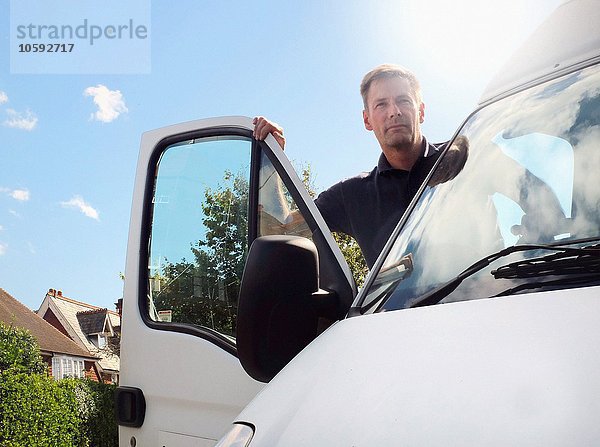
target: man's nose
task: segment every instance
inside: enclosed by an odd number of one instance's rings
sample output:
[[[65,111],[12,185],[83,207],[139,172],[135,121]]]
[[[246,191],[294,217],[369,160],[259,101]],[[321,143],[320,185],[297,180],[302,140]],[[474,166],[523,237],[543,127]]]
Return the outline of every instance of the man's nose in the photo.
[[[402,113],[398,105],[393,103],[390,108],[390,117],[401,116],[402,114]]]

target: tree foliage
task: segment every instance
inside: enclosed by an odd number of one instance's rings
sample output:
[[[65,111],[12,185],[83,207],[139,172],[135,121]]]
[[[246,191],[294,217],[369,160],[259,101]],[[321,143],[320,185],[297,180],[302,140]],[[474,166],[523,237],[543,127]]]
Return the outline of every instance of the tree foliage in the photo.
[[[88,441],[90,447],[118,447],[118,426],[116,421],[115,398],[116,385],[96,382],[89,380],[74,379],[72,382],[74,391],[77,397],[80,421],[83,422],[81,429],[82,437]]]
[[[221,333],[235,337],[237,306],[240,284],[247,254],[249,187],[248,182],[244,176],[226,171],[222,183],[215,188],[206,188],[202,204],[203,218],[197,225],[204,227],[204,238],[190,244],[190,248],[192,260],[182,259],[178,261],[166,260],[159,274],[153,279],[161,284],[160,291],[154,292],[153,303],[157,311],[166,310],[171,312],[172,322],[192,324],[212,328]],[[356,241],[347,235],[334,233],[334,237],[347,261],[358,285],[362,285],[367,272],[366,264]],[[300,168],[301,178],[311,197],[317,196],[310,164]]]
[[[224,185],[215,190],[207,188],[205,192],[205,202],[201,205],[204,215],[203,224],[207,228],[206,239],[198,241],[197,248],[192,249],[198,262],[201,255],[205,255],[204,260],[208,261],[215,277],[224,281],[226,287],[232,278],[241,277],[247,252],[248,214],[248,202],[249,186],[247,180],[241,175],[233,175],[227,170],[224,177]],[[237,293],[222,296],[227,302],[237,298]]]
[[[172,321],[188,323],[212,328],[222,333],[235,336],[235,323],[240,282],[247,253],[248,211],[248,201],[249,185],[243,175],[235,175],[227,171],[224,176],[223,183],[214,189],[208,187],[204,192],[204,200],[201,205],[204,216],[201,223],[205,229],[205,237],[190,246],[194,261],[166,262],[161,273],[161,288],[154,301],[157,310],[170,310],[172,314]]]
[[[13,447],[22,446],[44,447],[57,446],[84,446],[89,445],[82,441],[78,415],[76,397],[66,384],[62,384],[43,374],[28,374],[11,370],[0,372],[0,445]]]
[[[30,332],[22,328],[17,327],[0,322],[0,372],[11,369],[17,372],[30,374],[37,373],[42,373],[46,370],[46,366],[41,358],[39,346],[36,340]]]
[[[118,430],[113,407],[115,386],[95,382],[85,379],[65,379],[57,381],[48,375],[46,365],[41,358],[39,346],[36,340],[27,330],[0,323],[0,447],[116,447],[118,443]]]
[[[86,379],[65,379],[57,381],[45,374],[28,374],[11,370],[0,372],[0,445],[4,447],[118,447],[118,428],[115,417],[114,404],[114,391],[117,386],[90,381]]]
[[[362,252],[355,239],[344,233],[340,233],[334,232],[333,235],[352,273],[357,286],[360,287],[364,284],[364,281],[368,273],[368,268]]]
[[[357,286],[362,286],[365,278],[368,273],[368,268],[364,257],[356,240],[347,234],[334,232],[333,235],[352,273]],[[315,186],[315,182],[310,164],[300,167],[301,178],[310,196],[314,199],[318,194]]]

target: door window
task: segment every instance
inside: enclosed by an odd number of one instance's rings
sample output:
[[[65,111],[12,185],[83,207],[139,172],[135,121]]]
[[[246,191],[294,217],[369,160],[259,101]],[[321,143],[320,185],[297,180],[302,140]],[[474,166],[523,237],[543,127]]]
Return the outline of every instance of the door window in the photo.
[[[154,189],[152,209],[152,231],[150,241],[149,265],[148,316],[152,321],[164,323],[183,323],[208,328],[230,337],[234,336],[239,286],[248,249],[248,218],[251,153],[251,139],[246,137],[229,136],[201,138],[185,141],[167,147],[159,160]]]
[[[208,339],[234,354],[239,292],[249,247],[255,237],[270,235],[294,235],[310,238],[315,244],[320,257],[319,285],[326,290],[335,290],[340,296],[340,316],[350,304],[355,292],[350,282],[351,274],[324,223],[317,220],[318,211],[288,161],[279,150],[275,152],[264,142],[257,142],[251,138],[251,129],[233,127],[224,129],[206,128],[196,130],[198,138],[170,136],[157,141],[150,198],[146,203],[149,226],[147,265],[147,285],[140,306],[147,324],[153,328],[184,332]]]
[[[258,236],[271,235],[294,235],[311,238],[311,231],[305,219],[289,191],[286,187],[270,160],[266,157],[264,153],[261,153],[261,165],[259,173],[258,200]]]

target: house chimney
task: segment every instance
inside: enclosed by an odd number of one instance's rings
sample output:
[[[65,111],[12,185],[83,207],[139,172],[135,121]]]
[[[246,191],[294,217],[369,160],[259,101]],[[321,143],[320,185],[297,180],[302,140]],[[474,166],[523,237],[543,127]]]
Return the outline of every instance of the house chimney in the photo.
[[[48,291],[48,295],[54,296],[55,294],[55,290],[51,288]]]
[[[115,304],[116,309],[118,314],[121,319],[122,316],[122,309],[123,299],[121,298],[119,298],[117,302]]]
[[[57,293],[58,296],[62,296],[62,291],[60,290],[58,290]]]

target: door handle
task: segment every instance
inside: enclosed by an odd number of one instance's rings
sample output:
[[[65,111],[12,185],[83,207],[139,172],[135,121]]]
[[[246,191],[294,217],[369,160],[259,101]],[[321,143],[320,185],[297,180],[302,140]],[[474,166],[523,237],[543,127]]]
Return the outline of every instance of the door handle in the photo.
[[[115,401],[117,417],[117,421],[119,425],[129,427],[141,427],[144,421],[146,406],[145,398],[141,389],[132,387],[120,387],[117,388],[115,395]]]

